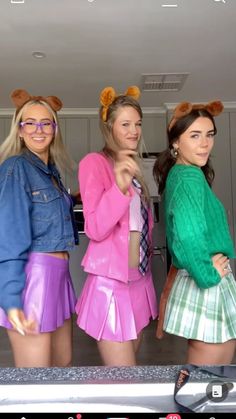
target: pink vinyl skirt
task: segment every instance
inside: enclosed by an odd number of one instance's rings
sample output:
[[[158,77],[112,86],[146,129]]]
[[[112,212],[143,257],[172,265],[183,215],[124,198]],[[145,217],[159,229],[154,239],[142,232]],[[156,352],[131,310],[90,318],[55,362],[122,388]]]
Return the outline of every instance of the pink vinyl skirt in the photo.
[[[58,327],[62,326],[65,320],[70,318],[75,311],[76,297],[69,271],[69,260],[62,259],[48,254],[34,252],[29,254],[29,258],[25,268],[26,276],[26,282],[24,290],[22,294],[23,309],[26,317],[31,319],[32,318],[38,323],[38,332],[50,332],[55,331]],[[12,328],[3,309],[0,308],[0,325],[9,329]]]
[[[129,276],[130,280],[126,283],[110,278],[89,274],[87,278],[81,294],[76,304],[77,322],[78,326],[91,336],[97,340],[105,340],[121,342],[136,339],[141,330],[150,323],[150,319],[156,318],[157,314],[157,304],[156,295],[150,271],[143,277],[136,268],[129,269]]]

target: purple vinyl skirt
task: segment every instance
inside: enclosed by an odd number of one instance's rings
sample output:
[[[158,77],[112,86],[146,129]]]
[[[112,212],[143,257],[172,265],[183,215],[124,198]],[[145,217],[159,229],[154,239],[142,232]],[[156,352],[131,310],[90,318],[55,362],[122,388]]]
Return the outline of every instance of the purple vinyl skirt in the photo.
[[[23,308],[26,318],[33,319],[38,323],[38,332],[54,332],[58,327],[62,326],[65,320],[70,318],[75,311],[76,296],[69,271],[69,260],[63,259],[43,253],[36,253],[32,252],[29,256],[25,269],[26,275],[26,280],[25,287],[22,294]],[[12,328],[3,309],[0,308],[0,325],[9,329]]]
[[[157,315],[157,303],[155,291],[150,271],[143,277],[136,268],[129,268],[129,279],[128,283],[124,283],[115,279],[89,274],[87,278],[81,294],[76,304],[77,322],[78,326],[91,336],[97,340],[105,340],[122,342],[130,340],[137,339],[139,333],[143,328],[149,324],[151,318],[154,319]]]

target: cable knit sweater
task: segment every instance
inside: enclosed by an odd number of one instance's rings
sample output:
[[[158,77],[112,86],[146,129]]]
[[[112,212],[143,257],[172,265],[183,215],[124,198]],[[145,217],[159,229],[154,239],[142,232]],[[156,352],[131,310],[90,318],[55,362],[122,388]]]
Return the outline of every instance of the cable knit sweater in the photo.
[[[165,206],[166,230],[168,247],[172,257],[172,263],[179,269],[186,269],[190,275],[195,281],[200,288],[208,288],[213,286],[220,282],[221,278],[218,272],[214,267],[211,259],[214,254],[218,253],[222,253],[230,258],[235,257],[235,253],[224,208],[209,186],[201,169],[195,166],[180,165],[175,164],[171,169],[168,175],[165,190]]]

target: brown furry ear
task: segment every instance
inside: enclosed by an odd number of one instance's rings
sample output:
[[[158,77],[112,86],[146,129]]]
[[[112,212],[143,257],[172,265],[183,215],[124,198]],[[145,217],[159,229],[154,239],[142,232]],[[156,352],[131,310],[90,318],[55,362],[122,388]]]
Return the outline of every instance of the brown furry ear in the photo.
[[[31,97],[29,93],[26,90],[22,89],[17,89],[13,91],[10,96],[13,102],[16,107],[17,108],[18,108],[22,107],[25,103],[31,99]]]
[[[105,123],[107,119],[107,112],[109,107],[112,103],[116,97],[116,93],[114,89],[114,88],[109,86],[103,89],[100,95],[100,102],[103,107],[102,112],[102,118]]]
[[[50,105],[53,110],[57,112],[58,111],[62,108],[63,105],[61,101],[58,97],[54,96],[48,96],[44,98],[41,99],[44,100]]]
[[[107,87],[103,89],[100,95],[100,101],[101,105],[106,107],[110,106],[110,105],[114,100],[116,96],[116,93],[113,87]]]
[[[211,101],[213,102],[209,102],[205,107],[206,110],[213,116],[217,116],[223,111],[224,107],[221,101]]]
[[[129,86],[124,94],[125,95],[133,97],[136,100],[138,100],[140,96],[141,93],[139,87],[135,86]]]
[[[174,111],[173,117],[175,118],[179,118],[184,116],[191,112],[193,105],[191,103],[187,102],[183,102],[178,105],[177,106]]]
[[[54,96],[42,97],[44,96],[31,96],[26,90],[22,89],[16,89],[10,94],[11,98],[17,109],[19,109],[26,103],[31,100],[40,101],[40,100],[44,101],[49,104],[50,107],[55,111],[59,111],[62,107],[62,103],[60,99],[58,97]]]

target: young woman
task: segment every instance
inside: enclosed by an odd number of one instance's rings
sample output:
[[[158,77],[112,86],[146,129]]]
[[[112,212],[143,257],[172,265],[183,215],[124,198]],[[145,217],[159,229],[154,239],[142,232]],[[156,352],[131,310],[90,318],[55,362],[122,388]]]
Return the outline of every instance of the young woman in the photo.
[[[65,167],[68,162],[66,152],[62,141],[56,112],[61,108],[62,102],[54,96],[44,97],[30,96],[25,90],[15,90],[11,96],[17,109],[13,117],[10,133],[0,148],[1,163],[0,168],[0,243],[0,325],[6,328],[13,351],[16,367],[37,367],[66,366],[70,364],[72,355],[72,334],[71,317],[75,309],[76,298],[69,271],[68,260],[68,252],[78,241],[77,233],[73,222],[72,202],[61,181],[57,167]]]
[[[105,146],[101,152],[88,154],[79,164],[79,182],[85,221],[85,231],[90,240],[88,248],[82,263],[88,276],[76,307],[78,318],[77,322],[79,327],[83,329],[96,340],[103,363],[108,366],[136,365],[136,353],[140,343],[143,329],[157,314],[157,302],[150,269],[151,243],[151,235],[153,224],[148,191],[142,175],[139,153],[142,128],[142,112],[138,102],[139,90],[135,87],[130,87],[125,94],[117,96],[113,88],[105,88],[101,94],[100,123],[105,142]]]
[[[229,259],[235,257],[235,253],[224,208],[211,189],[214,174],[210,161],[210,156],[214,143],[216,128],[213,116],[218,115],[223,109],[221,102],[213,102],[206,105],[192,105],[188,103],[182,103],[175,109],[173,117],[168,128],[169,147],[158,158],[154,167],[154,175],[159,186],[159,191],[164,194],[167,239],[173,265],[162,298],[164,303],[167,298],[164,314],[164,330],[169,333],[188,338],[188,355],[187,362],[194,364],[226,364],[232,361],[235,349],[236,329],[236,288],[235,281],[230,268]],[[178,272],[174,279],[176,267]]]

